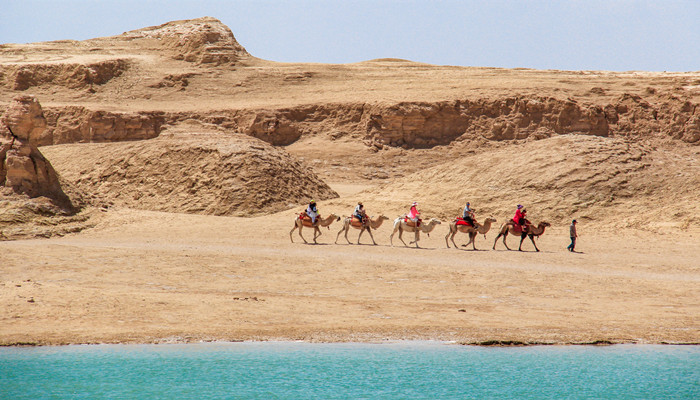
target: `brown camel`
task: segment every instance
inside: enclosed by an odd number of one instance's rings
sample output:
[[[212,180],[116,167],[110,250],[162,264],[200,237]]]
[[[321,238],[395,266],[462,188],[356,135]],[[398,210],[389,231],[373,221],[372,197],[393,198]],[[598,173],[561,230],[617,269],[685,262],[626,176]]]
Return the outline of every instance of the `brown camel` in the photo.
[[[448,233],[445,237],[446,242],[448,249],[449,247],[448,237],[449,237],[456,249],[458,247],[454,241],[455,234],[459,232],[468,233],[470,240],[467,244],[463,245],[465,247],[472,243],[473,249],[476,250],[475,245],[475,239],[478,233],[484,235],[490,230],[492,223],[496,222],[497,220],[493,218],[486,218],[483,225],[475,221],[477,227],[473,227],[464,225],[457,225],[455,220],[450,223],[449,226],[450,231]]]
[[[345,237],[348,244],[351,244],[347,236],[350,228],[351,227],[361,230],[358,237],[357,244],[360,244],[360,240],[361,236],[365,230],[369,233],[374,245],[376,244],[371,231],[373,229],[375,230],[379,228],[385,220],[389,220],[389,218],[383,215],[381,215],[374,219],[368,217],[364,224],[351,216],[344,219],[343,227],[341,229],[338,233],[335,241],[336,245],[340,234],[345,231]]]
[[[311,224],[311,219],[305,216],[305,212],[302,220],[298,215],[295,219],[293,228],[290,232],[290,239],[293,243],[292,233],[293,233],[295,229],[299,229],[299,235],[305,243],[309,243],[303,238],[301,231],[303,227],[310,227],[314,228],[314,236],[313,240],[316,245],[317,241],[316,240],[321,234],[319,227],[328,227],[330,230],[329,226],[332,222],[340,220],[340,217],[334,214],[330,214],[328,217],[324,218],[319,217],[316,222],[316,224]]]
[[[544,232],[546,227],[552,226],[547,222],[540,222],[539,226],[530,225],[529,229],[527,233],[523,233],[520,229],[516,229],[513,222],[510,221],[501,226],[500,231],[494,242],[493,250],[494,249],[498,239],[502,236],[505,247],[510,250],[506,242],[506,238],[509,233],[515,236],[520,235],[521,237],[519,248],[518,250],[522,252],[522,244],[526,236],[530,238],[537,252],[541,251],[537,247],[534,238],[541,236]]]
[[[430,219],[428,223],[422,222],[419,229],[416,229],[416,227],[408,224],[404,221],[405,217],[400,215],[394,222],[392,235],[391,233],[390,238],[390,242],[393,247],[393,236],[398,230],[399,234],[399,238],[405,246],[409,246],[402,240],[402,235],[403,231],[411,232],[415,232],[415,240],[410,242],[410,244],[415,244],[418,248],[419,235],[421,231],[429,235],[429,233],[438,225],[442,222],[435,218]]]

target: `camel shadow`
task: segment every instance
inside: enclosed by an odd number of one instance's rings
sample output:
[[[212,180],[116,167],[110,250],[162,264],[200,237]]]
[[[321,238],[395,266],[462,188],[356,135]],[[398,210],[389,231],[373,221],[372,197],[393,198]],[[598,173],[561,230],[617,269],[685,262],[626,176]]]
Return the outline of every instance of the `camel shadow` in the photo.
[[[406,246],[403,247],[403,248],[413,250],[426,250],[433,251],[438,249],[436,248],[420,247],[416,247],[410,246],[412,247]],[[397,246],[391,246],[393,247],[400,248],[402,247]]]

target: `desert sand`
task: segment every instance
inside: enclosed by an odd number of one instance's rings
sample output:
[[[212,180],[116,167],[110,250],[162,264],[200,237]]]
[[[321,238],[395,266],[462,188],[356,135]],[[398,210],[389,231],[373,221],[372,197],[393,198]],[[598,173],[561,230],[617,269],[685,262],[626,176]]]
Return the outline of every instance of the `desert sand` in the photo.
[[[216,18],[175,22],[93,40],[0,45],[0,114],[8,114],[17,95],[30,95],[40,102],[45,123],[18,142],[0,128],[0,183],[0,344],[151,343],[231,340],[371,341],[429,339],[479,344],[700,343],[700,106],[700,72],[548,71],[431,65],[407,60],[383,59],[340,65],[279,63],[253,57]],[[294,218],[314,198],[323,215],[347,216],[360,200],[371,215],[389,217],[374,233],[376,247],[365,233],[359,246],[355,229],[335,244],[339,221],[323,230],[317,244],[305,244],[295,231],[290,239]],[[50,161],[73,208],[66,209],[47,193],[31,194],[14,183],[33,172],[14,160],[30,148]],[[514,214],[515,204],[526,204],[532,221],[552,224],[537,241],[538,253],[527,239],[522,251],[506,250],[500,239],[492,251],[499,227]],[[478,222],[492,216],[497,221],[488,233],[476,237],[476,251],[446,247],[445,234],[467,200],[476,208]],[[424,218],[442,221],[429,236],[421,235],[420,248],[404,246],[395,235],[390,245],[393,221],[415,200]],[[577,253],[568,253],[568,223],[579,219]],[[517,249],[519,239],[508,236],[510,249]],[[457,244],[467,243],[467,235],[458,233]],[[301,232],[311,242],[311,228]]]

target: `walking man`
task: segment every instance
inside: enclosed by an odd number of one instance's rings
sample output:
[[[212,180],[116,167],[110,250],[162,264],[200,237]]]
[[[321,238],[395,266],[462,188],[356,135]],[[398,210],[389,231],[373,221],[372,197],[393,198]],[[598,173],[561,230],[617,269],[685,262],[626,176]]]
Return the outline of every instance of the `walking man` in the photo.
[[[577,235],[576,226],[577,222],[574,218],[570,226],[570,235],[571,243],[567,248],[570,252],[574,252],[575,251],[575,247]]]

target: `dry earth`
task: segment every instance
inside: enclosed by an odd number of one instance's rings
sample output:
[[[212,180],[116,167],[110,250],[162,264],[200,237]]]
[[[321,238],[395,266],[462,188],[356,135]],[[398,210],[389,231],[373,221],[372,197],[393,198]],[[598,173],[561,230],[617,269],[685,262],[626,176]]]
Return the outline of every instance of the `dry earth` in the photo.
[[[439,66],[387,58],[342,65],[276,63],[250,56],[225,25],[212,18],[175,22],[93,40],[0,45],[0,115],[18,94],[31,94],[41,102],[47,128],[28,138],[59,173],[64,191],[81,210],[52,212],[51,199],[16,192],[9,184],[0,191],[0,333],[0,344],[298,339],[313,341],[363,341],[393,339],[436,339],[472,343],[591,343],[595,342],[700,343],[700,239],[700,72],[566,71]],[[293,217],[311,197],[319,200],[321,212],[347,215],[360,199],[372,214],[391,218],[374,234],[379,246],[332,245],[340,225],[324,230],[317,246],[289,242]],[[532,220],[553,223],[538,242],[539,254],[526,241],[523,252],[490,249],[498,229],[518,203],[527,204]],[[476,244],[482,251],[446,249],[444,234],[467,199],[476,207],[479,221],[493,215],[499,223]],[[421,249],[388,246],[392,220],[418,200],[424,216],[443,220],[430,237],[421,236]],[[579,218],[580,253],[567,253],[568,221]],[[13,146],[8,132],[0,125],[0,147]]]

